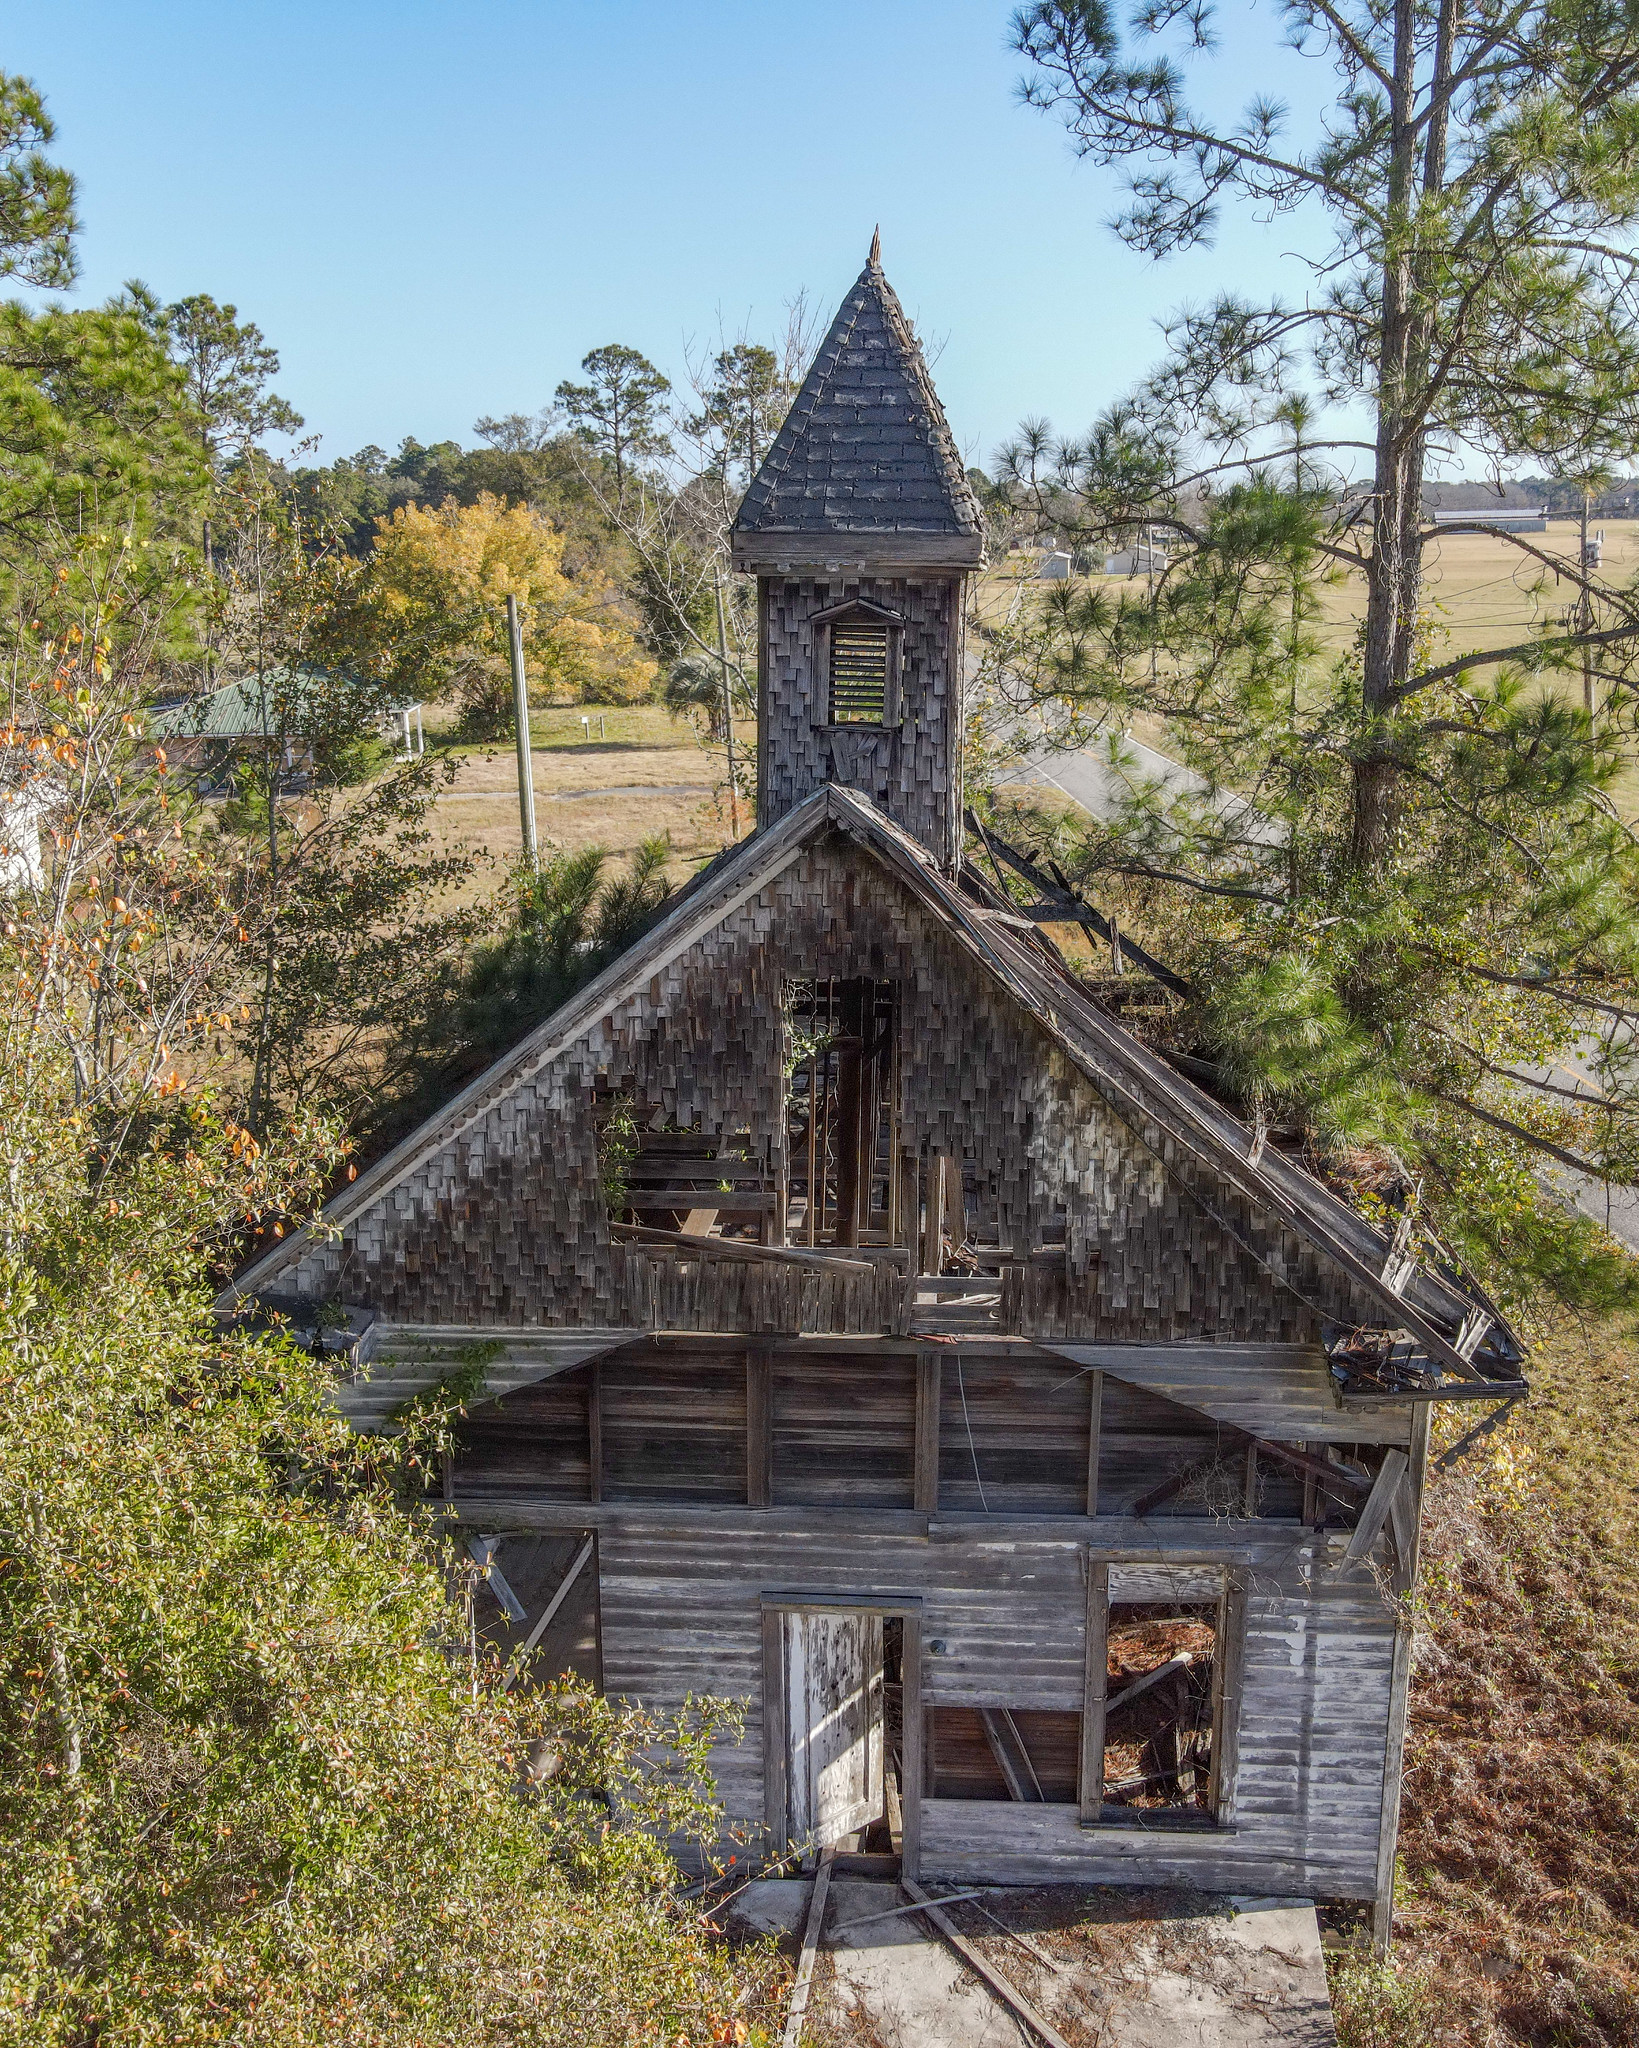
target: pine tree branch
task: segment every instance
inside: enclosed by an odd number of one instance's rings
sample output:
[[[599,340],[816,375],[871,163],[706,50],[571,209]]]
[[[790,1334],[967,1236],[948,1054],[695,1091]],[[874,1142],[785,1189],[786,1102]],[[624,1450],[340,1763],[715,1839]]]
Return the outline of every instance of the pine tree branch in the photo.
[[[1586,1008],[1625,1022],[1639,1021],[1639,1014],[1629,1008],[1614,1005],[1594,996],[1544,980],[1512,975],[1452,958],[1434,947],[1415,941],[1406,941],[1409,950],[1454,973],[1465,974],[1496,984],[1547,997],[1569,1007]]]
[[[1479,668],[1540,657],[1550,648],[1558,652],[1570,653],[1582,648],[1612,646],[1639,638],[1639,620],[1631,624],[1591,634],[1571,634],[1521,643],[1497,650],[1474,652],[1411,677],[1397,689],[1396,696],[1401,701],[1433,685]],[[1469,531],[1463,528],[1445,530]]]
[[[1436,1099],[1509,1135],[1578,1172],[1599,1180],[1609,1179],[1607,1171],[1596,1163],[1580,1157],[1529,1130],[1466,1099],[1430,1086],[1426,1091]]]

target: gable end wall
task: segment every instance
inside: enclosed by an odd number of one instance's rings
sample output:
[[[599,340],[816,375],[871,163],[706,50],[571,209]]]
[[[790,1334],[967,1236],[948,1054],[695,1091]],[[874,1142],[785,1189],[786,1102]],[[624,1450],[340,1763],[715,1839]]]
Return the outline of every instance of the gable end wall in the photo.
[[[788,980],[805,975],[870,976],[897,981],[901,1000],[900,1141],[911,1161],[942,1151],[967,1161],[979,1203],[1015,1250],[1036,1246],[1055,1211],[1068,1211],[1068,1251],[1064,1266],[1014,1268],[1004,1291],[1004,1327],[1017,1333],[1118,1342],[1214,1338],[1314,1342],[1321,1316],[1361,1323],[1378,1314],[1356,1283],[1152,1129],[1135,1135],[1061,1050],[894,877],[840,834],[827,836],[480,1120],[346,1226],[341,1243],[310,1247],[292,1277],[301,1292],[358,1303],[400,1322],[768,1331],[893,1329],[903,1286],[892,1270],[859,1279],[723,1260],[678,1260],[611,1245],[600,1184],[592,1109],[594,1083],[629,1092],[645,1114],[719,1133],[746,1131],[776,1173],[784,1168],[781,1000]]]

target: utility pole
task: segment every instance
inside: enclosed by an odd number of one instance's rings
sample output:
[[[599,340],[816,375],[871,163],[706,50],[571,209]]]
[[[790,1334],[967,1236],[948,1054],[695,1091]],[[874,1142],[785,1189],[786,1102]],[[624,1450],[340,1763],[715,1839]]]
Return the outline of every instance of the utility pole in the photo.
[[[739,825],[733,727],[733,706],[726,638],[726,620],[720,567],[714,563],[714,584],[716,604],[723,712],[729,793],[732,839],[738,841]]]
[[[1585,484],[1583,495],[1580,529],[1579,565],[1583,579],[1579,600],[1579,628],[1585,636],[1592,630],[1592,603],[1587,584],[1590,568],[1590,554],[1588,533],[1591,493]],[[1594,684],[1592,670],[1591,650],[1585,638],[1581,653],[1585,710],[1591,725],[1594,718]]]
[[[506,609],[515,710],[520,816],[524,858],[532,870],[539,871],[539,857],[531,758],[528,702],[519,614],[515,597],[509,593],[506,600]]]

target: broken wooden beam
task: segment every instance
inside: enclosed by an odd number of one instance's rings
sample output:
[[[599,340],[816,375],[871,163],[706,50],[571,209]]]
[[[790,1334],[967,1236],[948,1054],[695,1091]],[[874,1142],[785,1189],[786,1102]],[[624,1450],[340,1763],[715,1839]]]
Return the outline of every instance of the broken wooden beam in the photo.
[[[909,1878],[901,1878],[901,1887],[921,1908],[925,1916],[953,1949],[980,1977],[1018,2019],[1050,2048],[1071,2048],[1065,2037],[955,1926],[939,1906]]]
[[[810,1900],[803,1941],[782,2040],[782,2048],[799,2048],[824,1916],[835,1850],[828,1846],[821,1851]]]
[[[1032,922],[1046,922],[1050,913],[1056,913],[1055,921],[1073,922],[1096,931],[1106,942],[1142,967],[1154,980],[1185,1000],[1194,1000],[1194,988],[1153,957],[1127,933],[1118,933],[1112,922],[1029,859],[988,831],[971,810],[966,812],[966,824],[989,852],[1037,888],[1045,900],[1026,912]]]
[[[1406,1477],[1410,1463],[1405,1452],[1396,1448],[1387,1452],[1347,1548],[1336,1568],[1340,1571],[1358,1563],[1365,1557],[1390,1515],[1395,1497]]]
[[[1005,1709],[981,1708],[979,1712],[981,1724],[993,1757],[1014,1803],[1042,1802],[1043,1795],[1038,1778],[1021,1735],[1011,1713]]]
[[[1172,1658],[1138,1678],[1105,1702],[1106,1715],[1129,1702],[1172,1673],[1184,1670],[1193,1662],[1193,1654],[1186,1651]]]
[[[679,1250],[710,1257],[792,1265],[827,1271],[872,1273],[877,1269],[874,1261],[827,1252],[761,1245],[751,1241],[703,1237],[684,1232],[641,1225],[612,1222],[609,1227],[614,1242]]]

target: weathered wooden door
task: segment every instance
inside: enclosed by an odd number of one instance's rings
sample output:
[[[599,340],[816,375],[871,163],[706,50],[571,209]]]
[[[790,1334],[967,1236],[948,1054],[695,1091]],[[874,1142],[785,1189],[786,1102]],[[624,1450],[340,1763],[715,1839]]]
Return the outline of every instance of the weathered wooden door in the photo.
[[[822,1848],[882,1817],[885,1811],[883,1732],[883,1625],[880,1613],[788,1611],[783,1615],[783,1655],[788,1755],[788,1825],[791,1841]]]

